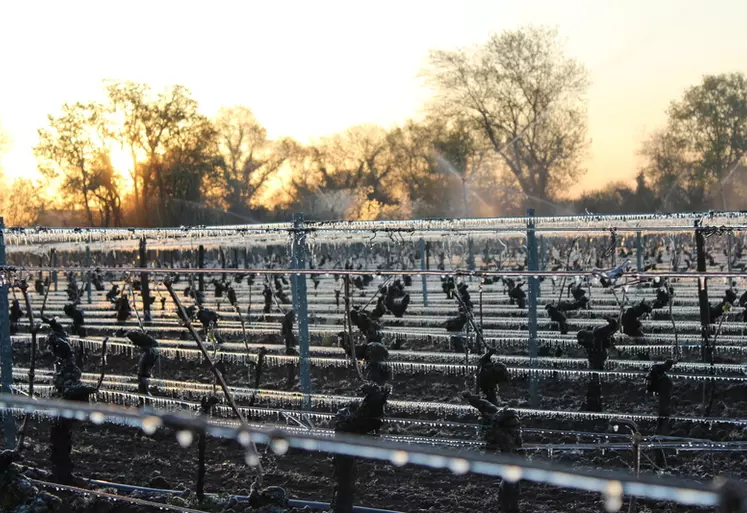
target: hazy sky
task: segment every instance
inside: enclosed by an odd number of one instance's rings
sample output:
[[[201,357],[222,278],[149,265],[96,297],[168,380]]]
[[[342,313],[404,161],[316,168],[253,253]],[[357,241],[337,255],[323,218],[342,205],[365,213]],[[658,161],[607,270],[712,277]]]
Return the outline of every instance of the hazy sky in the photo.
[[[662,123],[665,106],[705,74],[747,70],[747,1],[743,0],[452,0],[389,0],[209,1],[5,1],[0,5],[0,124],[12,139],[12,146],[2,163],[9,176],[34,176],[36,166],[32,151],[38,129],[63,103],[96,99],[102,94],[101,79],[109,78],[147,82],[156,87],[175,83],[187,85],[208,116],[224,105],[243,104],[251,107],[273,137],[288,135],[303,140],[328,134],[368,121],[388,126],[418,113],[428,93],[416,76],[430,49],[461,46],[484,41],[491,32],[533,23],[556,26],[566,43],[567,52],[588,66],[593,81],[588,102],[591,145],[582,189],[595,188],[611,180],[633,178],[639,162],[636,154],[644,135]]]

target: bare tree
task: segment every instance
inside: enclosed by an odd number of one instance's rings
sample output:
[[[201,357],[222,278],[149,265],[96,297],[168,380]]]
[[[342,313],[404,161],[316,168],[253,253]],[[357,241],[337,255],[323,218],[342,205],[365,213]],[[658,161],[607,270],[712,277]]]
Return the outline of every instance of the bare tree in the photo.
[[[45,202],[41,185],[35,183],[28,179],[21,178],[17,178],[5,188],[6,193],[1,199],[2,215],[7,226],[32,226],[38,223],[40,217],[43,213],[45,209]]]
[[[486,185],[495,179],[495,168],[491,167],[488,172],[488,153],[487,148],[471,129],[469,120],[463,117],[455,117],[435,124],[434,137],[432,142],[434,163],[435,169],[443,175],[456,178],[460,186],[463,204],[463,211],[458,214],[467,217],[471,216],[470,202],[472,201],[470,187],[478,187],[482,184]]]
[[[668,119],[666,127],[655,133],[643,144],[642,155],[648,160],[644,172],[664,201],[663,208],[702,209],[712,207],[727,209],[725,189],[747,153],[747,77],[740,73],[705,76],[701,84],[688,88],[681,99],[673,102],[667,112]]]
[[[74,203],[83,204],[89,226],[94,226],[94,202],[91,195],[93,166],[103,147],[101,140],[101,109],[98,105],[77,103],[62,105],[62,116],[56,117],[49,115],[49,128],[39,130],[39,143],[34,150],[40,161],[40,170],[49,179],[62,178],[60,188]]]
[[[207,118],[198,112],[198,105],[185,87],[178,85],[169,87],[154,95],[149,86],[131,82],[107,83],[107,89],[113,109],[113,116],[123,127],[117,134],[123,142],[129,146],[133,155],[134,171],[134,178],[140,201],[139,207],[146,217],[155,212],[159,225],[167,221],[165,209],[169,201],[169,185],[167,177],[168,171],[164,157],[184,149],[186,143],[195,148],[196,134],[203,136],[214,132],[205,129],[207,125]],[[157,200],[154,207],[152,203],[153,191],[157,192]]]
[[[433,146],[434,132],[433,127],[430,123],[408,120],[401,126],[393,128],[387,136],[389,147],[394,164],[396,185],[402,195],[410,202],[413,215],[420,217],[433,217],[446,215],[442,207],[447,203],[448,188],[444,186],[446,181],[434,165],[434,150]]]
[[[110,119],[107,134],[115,139],[123,146],[128,148],[132,161],[130,173],[133,184],[134,197],[136,210],[140,208],[140,185],[141,179],[139,174],[143,166],[139,164],[138,152],[142,147],[143,130],[140,120],[149,115],[145,99],[150,90],[146,84],[127,82],[105,81],[105,86],[110,103],[109,108]]]
[[[91,166],[91,174],[88,187],[90,192],[95,198],[99,206],[101,222],[101,226],[109,227],[113,225],[118,227],[123,225],[123,219],[121,206],[120,185],[120,179],[113,167],[109,155],[100,151],[96,156]]]
[[[586,69],[575,60],[565,56],[554,30],[530,27],[494,35],[484,44],[478,47],[432,52],[424,76],[437,93],[432,108],[433,115],[462,116],[468,120],[472,129],[485,140],[513,174],[527,197],[545,201],[576,180],[582,173],[580,165],[587,145],[585,99],[588,83]]]
[[[272,176],[276,175],[287,158],[290,149],[288,141],[275,142],[268,140],[266,131],[256,119],[248,107],[239,106],[221,109],[215,121],[215,127],[217,135],[218,161],[218,171],[214,188],[214,194],[228,211],[237,214],[244,214],[248,212],[262,188]]]

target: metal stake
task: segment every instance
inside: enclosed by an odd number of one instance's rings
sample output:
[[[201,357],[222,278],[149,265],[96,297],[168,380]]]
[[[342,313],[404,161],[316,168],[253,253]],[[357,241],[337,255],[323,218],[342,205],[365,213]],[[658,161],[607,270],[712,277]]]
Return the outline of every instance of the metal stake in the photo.
[[[304,217],[302,213],[295,213],[293,217],[293,242],[291,246],[292,270],[291,280],[293,291],[292,298],[298,324],[300,357],[299,362],[300,386],[304,396],[304,409],[309,410],[311,406],[310,358],[309,339],[306,275],[296,272],[306,269],[306,233],[303,229]]]
[[[427,270],[427,258],[426,244],[422,237],[419,241],[419,247],[421,259],[421,270],[423,271]],[[428,306],[427,275],[421,275],[422,283],[422,288],[423,302],[424,306]]]
[[[539,295],[539,279],[533,276],[528,278],[528,310],[529,332],[529,346],[530,366],[536,365],[536,359],[538,355],[537,338],[537,306]],[[527,225],[527,248],[528,254],[527,262],[529,271],[539,271],[538,258],[538,251],[534,218],[535,213],[534,209],[528,209],[527,216],[529,219]],[[530,383],[530,403],[534,409],[538,406],[538,384],[536,376],[532,376]]]

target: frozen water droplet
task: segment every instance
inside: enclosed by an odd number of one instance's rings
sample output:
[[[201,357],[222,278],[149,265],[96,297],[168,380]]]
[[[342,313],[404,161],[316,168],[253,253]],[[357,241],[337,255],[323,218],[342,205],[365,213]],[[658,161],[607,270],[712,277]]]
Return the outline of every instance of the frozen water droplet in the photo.
[[[523,475],[523,471],[521,467],[515,466],[509,466],[506,470],[503,475],[503,479],[504,479],[508,482],[514,483],[519,481]]]
[[[239,443],[239,444],[245,447],[249,446],[251,442],[251,436],[249,432],[245,431],[242,431],[238,434],[237,439]]]
[[[178,442],[181,447],[186,448],[190,446],[193,440],[193,433],[188,430],[182,430],[177,432],[176,437]]]
[[[155,416],[150,416],[142,419],[142,429],[145,434],[150,436],[155,433],[157,429],[161,426],[162,422],[160,418]]]
[[[286,454],[290,446],[288,441],[282,438],[274,438],[270,444],[271,449],[278,455],[282,455]]]
[[[105,417],[103,413],[99,412],[94,412],[90,414],[90,421],[94,424],[99,425],[104,423],[105,419]]]
[[[607,512],[614,513],[619,511],[622,506],[622,498],[619,496],[615,497],[607,497],[605,500],[605,508]]]
[[[245,461],[248,465],[252,467],[256,467],[259,463],[260,459],[258,454],[257,453],[252,451],[248,451],[245,456]]]
[[[400,450],[396,450],[398,451],[394,451],[390,457],[390,460],[392,464],[399,467],[404,466],[408,462],[409,458],[407,452]]]
[[[623,490],[622,485],[619,481],[609,481],[604,494],[605,496],[605,508],[608,512],[613,513],[619,510],[622,506],[622,494]]]
[[[470,467],[470,463],[466,460],[462,458],[455,458],[450,460],[448,464],[448,468],[456,475],[462,475],[468,472]]]

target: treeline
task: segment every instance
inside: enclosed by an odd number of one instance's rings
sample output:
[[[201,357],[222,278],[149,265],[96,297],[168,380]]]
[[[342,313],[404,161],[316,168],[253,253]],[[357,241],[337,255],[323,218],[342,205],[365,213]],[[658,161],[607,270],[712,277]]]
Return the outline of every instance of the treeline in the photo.
[[[513,211],[524,207],[513,183],[502,188],[496,166],[488,162],[489,155],[475,148],[472,135],[466,126],[430,117],[420,122],[411,121],[389,130],[369,125],[357,126],[306,146],[292,139],[269,140],[265,130],[247,107],[223,108],[214,120],[203,116],[185,88],[176,86],[154,95],[145,84],[111,83],[106,85],[111,104],[64,104],[61,116],[49,117],[49,127],[40,130],[40,144],[35,148],[43,175],[55,186],[62,207],[80,211],[83,223],[94,226],[166,226],[186,224],[225,223],[281,220],[300,210],[315,219],[353,218],[360,219],[484,215]],[[125,153],[130,159],[127,169],[116,169],[112,147],[120,160]]]
[[[307,145],[291,139],[272,140],[248,107],[223,108],[213,120],[203,115],[187,89],[178,85],[156,92],[144,83],[104,82],[104,102],[65,104],[40,132],[36,152],[41,172],[57,192],[54,202],[43,205],[36,199],[22,207],[24,224],[31,224],[42,208],[81,212],[74,222],[94,226],[153,226],[287,220],[292,212],[301,211],[315,219],[359,219],[517,215],[532,207],[543,215],[578,212],[609,213],[740,208],[746,182],[742,165],[747,146],[747,81],[742,73],[707,76],[670,105],[667,124],[647,140],[641,149],[642,164],[635,185],[615,183],[573,201],[563,197],[565,191],[584,177],[583,163],[588,147],[586,103],[588,80],[585,66],[564,55],[555,31],[532,27],[496,34],[482,46],[432,52],[422,74],[434,94],[422,118],[388,129],[364,124]],[[33,185],[20,181],[27,194],[34,194]]]

